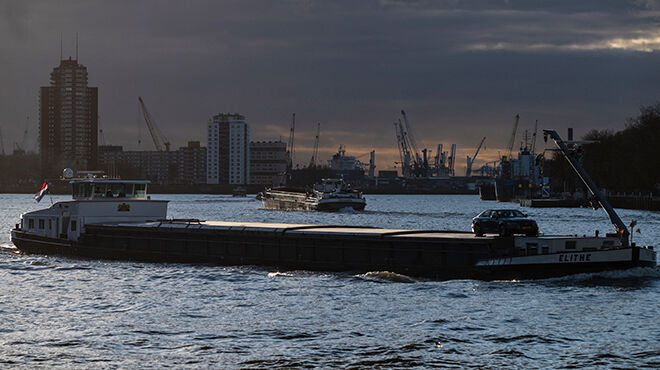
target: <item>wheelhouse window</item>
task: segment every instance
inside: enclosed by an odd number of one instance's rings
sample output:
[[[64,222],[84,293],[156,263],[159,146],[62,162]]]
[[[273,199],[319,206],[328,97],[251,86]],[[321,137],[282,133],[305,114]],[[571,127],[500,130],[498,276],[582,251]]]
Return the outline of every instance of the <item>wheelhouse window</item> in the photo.
[[[76,198],[90,198],[92,194],[92,184],[90,183],[74,183],[73,186],[73,197]]]
[[[135,191],[134,192],[134,196],[137,198],[145,198],[146,196],[146,190],[147,184],[134,184]]]

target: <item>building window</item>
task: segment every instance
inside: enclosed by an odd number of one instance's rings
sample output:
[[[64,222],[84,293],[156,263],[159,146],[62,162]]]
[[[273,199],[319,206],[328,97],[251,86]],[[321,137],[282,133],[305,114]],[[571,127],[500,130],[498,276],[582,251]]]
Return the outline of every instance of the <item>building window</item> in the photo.
[[[71,232],[76,231],[77,227],[77,222],[74,220],[72,220],[71,223]]]
[[[45,225],[45,223],[43,219],[39,219],[38,221],[39,227],[39,229],[44,229]]]
[[[28,227],[29,229],[33,229],[34,227],[34,219],[30,218],[29,220],[28,218]]]

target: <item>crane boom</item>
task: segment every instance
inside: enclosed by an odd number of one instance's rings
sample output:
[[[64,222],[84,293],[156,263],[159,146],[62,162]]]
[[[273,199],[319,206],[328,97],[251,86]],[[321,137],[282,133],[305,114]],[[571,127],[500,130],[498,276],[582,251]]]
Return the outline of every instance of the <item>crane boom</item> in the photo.
[[[320,123],[318,123],[317,126],[317,131],[314,142],[313,153],[311,158],[309,167],[316,167],[316,163],[318,159],[319,136],[320,136]]]
[[[543,130],[544,138],[546,142],[549,135],[561,152],[584,184],[595,199],[606,212],[620,237],[621,241],[624,246],[628,246],[628,238],[630,234],[626,226],[594,182],[590,177],[586,171],[580,164],[574,153],[568,147],[555,130]]]
[[[468,155],[467,158],[466,177],[470,176],[472,171],[472,167],[473,163],[477,156],[486,138],[487,137],[483,137],[473,157],[471,159]]]
[[[404,110],[400,110],[405,124],[405,133],[409,143],[409,146],[416,159],[419,159],[419,155],[414,137],[410,128],[409,122],[407,118],[406,114]]]
[[[513,147],[515,142],[515,138],[517,131],[519,120],[519,114],[516,114],[512,134],[508,144],[507,149],[508,158],[510,161],[512,157]]]
[[[151,136],[153,140],[155,147],[157,151],[163,151],[163,145],[165,146],[165,150],[168,151],[170,150],[170,143],[167,139],[157,127],[142,98],[140,97],[138,98],[143,115],[145,121],[149,130]]]
[[[535,149],[537,136],[538,126],[538,120],[536,120],[535,123],[535,127],[532,139],[531,152],[533,154],[535,153]]]
[[[296,114],[294,112],[292,115],[292,120],[287,146],[287,162],[288,170],[291,170],[293,168],[294,156],[294,147],[295,125],[295,118]]]

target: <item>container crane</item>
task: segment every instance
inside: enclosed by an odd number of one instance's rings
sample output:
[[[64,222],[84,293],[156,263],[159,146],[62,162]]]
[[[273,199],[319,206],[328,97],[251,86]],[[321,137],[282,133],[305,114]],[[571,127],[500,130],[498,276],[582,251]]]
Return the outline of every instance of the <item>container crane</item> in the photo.
[[[151,115],[147,109],[141,97],[138,98],[142,113],[157,151],[163,151],[163,146],[165,147],[165,151],[170,152],[170,143],[163,133],[159,130],[154,121]]]
[[[511,137],[507,146],[507,153],[508,155],[507,160],[511,160],[512,158],[513,152],[513,148],[517,131],[519,120],[519,114],[516,114],[514,123],[513,130]]]
[[[287,146],[287,169],[289,172],[293,168],[294,156],[294,147],[295,125],[295,119],[296,115],[294,112],[292,115],[292,119],[289,136]]]
[[[311,158],[310,161],[309,167],[311,168],[316,167],[316,163],[318,160],[318,149],[319,145],[320,127],[320,123],[318,123],[317,126],[317,131],[314,142],[313,153]]]
[[[464,176],[468,177],[471,175],[473,163],[477,156],[486,138],[487,137],[483,137],[473,157],[467,156],[467,160],[466,175]]]

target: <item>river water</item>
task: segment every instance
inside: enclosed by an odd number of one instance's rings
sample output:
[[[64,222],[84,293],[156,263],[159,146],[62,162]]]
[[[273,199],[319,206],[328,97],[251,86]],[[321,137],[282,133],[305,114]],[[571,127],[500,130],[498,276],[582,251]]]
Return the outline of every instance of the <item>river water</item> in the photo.
[[[289,367],[491,367],[495,368],[660,367],[660,268],[646,268],[532,281],[487,282],[470,280],[433,281],[380,272],[362,274],[283,271],[251,266],[222,267],[85,260],[48,256],[25,256],[14,254],[8,232],[22,212],[42,208],[51,202],[47,196],[40,205],[25,194],[0,194],[0,272],[0,367],[173,367],[256,368]],[[170,199],[169,217],[220,220],[340,224],[406,228],[469,230],[470,218],[485,208],[503,206],[494,202],[481,202],[477,196],[451,195],[370,195],[365,212],[327,213],[266,211],[255,199],[213,195],[153,195],[159,199]],[[545,233],[593,234],[596,228],[602,233],[612,229],[604,212],[587,209],[525,209]],[[660,212],[619,210],[625,222],[637,219],[642,234],[634,233],[637,243],[660,246]],[[54,202],[68,197],[52,196]]]

